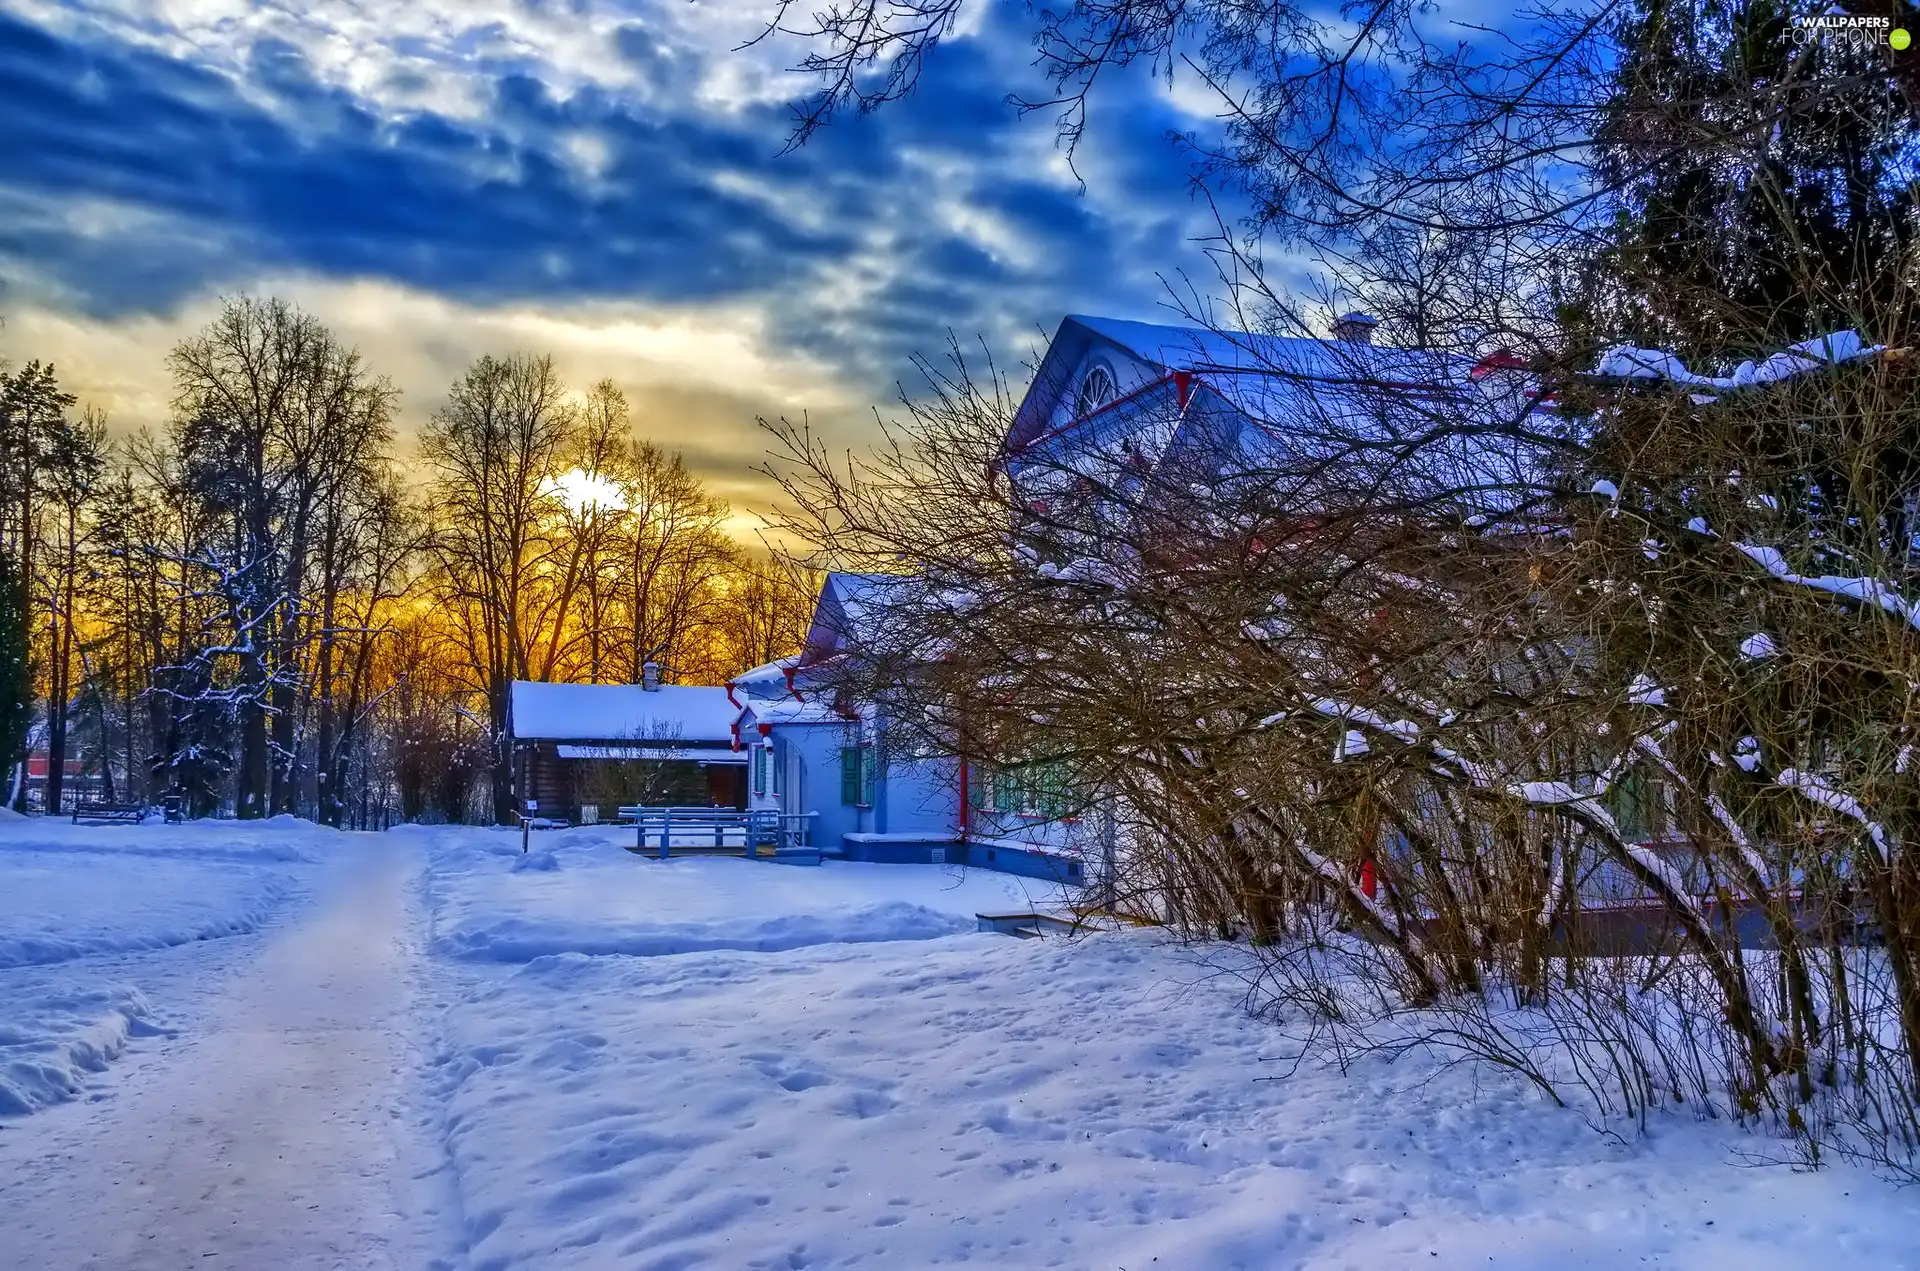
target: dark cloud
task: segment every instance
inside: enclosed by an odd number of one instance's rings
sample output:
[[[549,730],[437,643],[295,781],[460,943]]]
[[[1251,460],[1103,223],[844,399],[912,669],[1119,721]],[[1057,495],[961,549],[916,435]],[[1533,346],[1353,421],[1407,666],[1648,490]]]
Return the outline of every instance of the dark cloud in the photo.
[[[469,303],[618,299],[669,303],[763,299],[775,336],[877,384],[901,376],[909,353],[939,346],[946,332],[1026,332],[1068,310],[1148,311],[1159,294],[1155,273],[1181,264],[1201,215],[1186,193],[1184,162],[1159,138],[1178,121],[1144,92],[1120,98],[1114,118],[1089,137],[1114,188],[1089,198],[1031,172],[1046,120],[1019,121],[1006,102],[1008,67],[1025,65],[1014,38],[957,41],[939,51],[917,96],[873,118],[842,120],[797,155],[778,155],[788,119],[773,106],[712,113],[649,107],[594,87],[563,96],[523,68],[497,67],[488,111],[476,121],[421,112],[397,121],[318,77],[298,46],[271,39],[252,44],[239,83],[226,74],[106,37],[60,36],[0,13],[0,112],[10,134],[0,150],[0,258],[30,269],[94,317],[168,310],[193,294],[274,271],[383,278]],[[636,21],[617,29],[608,55],[636,69],[649,88],[681,100],[697,66],[652,28]],[[1021,250],[1006,253],[956,225],[953,208],[992,220]],[[882,277],[845,300],[826,282],[858,261]],[[507,33],[478,26],[464,36],[478,68]],[[122,211],[108,232],[84,223],[80,210],[105,205]],[[575,0],[525,0],[529,11],[568,12]]]

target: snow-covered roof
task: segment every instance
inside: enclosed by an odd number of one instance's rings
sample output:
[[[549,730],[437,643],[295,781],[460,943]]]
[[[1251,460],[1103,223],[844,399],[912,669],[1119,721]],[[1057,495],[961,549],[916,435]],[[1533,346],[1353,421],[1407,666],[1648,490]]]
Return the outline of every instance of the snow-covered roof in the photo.
[[[798,664],[799,655],[793,655],[748,669],[731,677],[730,682],[735,688],[757,688],[770,687],[785,690],[787,671]]]
[[[1378,345],[1356,340],[1274,336],[1071,314],[1064,319],[1008,434],[1008,450],[1016,456],[1049,433],[1055,422],[1054,407],[1069,390],[1069,374],[1089,349],[1111,345],[1166,377],[1191,375],[1258,418],[1276,384],[1311,387],[1318,398],[1329,390],[1452,391],[1466,386],[1476,365],[1473,358]],[[1106,412],[1145,405],[1134,399],[1155,389],[1152,384],[1107,404]],[[1083,421],[1099,429],[1100,411],[1071,426],[1077,436]]]
[[[802,724],[849,724],[853,722],[832,708],[830,704],[817,698],[802,700],[784,698],[775,700],[751,700],[739,715],[740,722],[747,723],[749,715],[754,723],[797,725]]]
[[[841,652],[850,644],[860,641],[863,626],[876,611],[883,608],[890,594],[898,594],[897,589],[915,584],[916,579],[903,575],[836,573],[829,574],[823,584],[800,660],[801,666],[814,666]]]
[[[519,740],[730,742],[735,711],[722,686],[663,685],[653,692],[637,685],[573,684],[515,681],[510,690],[511,731]]]
[[[1332,381],[1425,384],[1455,377],[1470,372],[1473,360],[1348,340],[1274,336],[1182,326],[1171,326],[1070,314],[1068,320],[1114,343],[1142,360],[1170,371],[1265,374]]]

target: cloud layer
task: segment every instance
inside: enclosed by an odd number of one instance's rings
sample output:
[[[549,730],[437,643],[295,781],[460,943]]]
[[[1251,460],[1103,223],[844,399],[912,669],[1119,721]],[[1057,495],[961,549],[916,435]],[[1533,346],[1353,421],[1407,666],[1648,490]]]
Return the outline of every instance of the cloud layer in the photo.
[[[759,0],[692,4],[642,0],[314,0],[285,8],[240,0],[0,0],[0,112],[11,135],[0,156],[0,310],[9,316],[6,353],[59,358],[72,381],[146,420],[165,398],[159,354],[224,291],[281,289],[339,324],[409,391],[408,412],[422,415],[467,359],[504,346],[554,349],[584,379],[610,373],[649,404],[641,423],[712,473],[739,472],[754,410],[811,408],[853,426],[858,403],[890,397],[912,354],[975,333],[1017,356],[1068,310],[1150,316],[1162,294],[1158,274],[1202,265],[1192,240],[1212,227],[1164,134],[1196,123],[1167,94],[1140,80],[1113,90],[1079,159],[1086,190],[1066,171],[1044,120],[1019,121],[1003,98],[1031,74],[1018,11],[980,4],[973,28],[942,46],[918,96],[874,117],[835,124],[799,153],[781,156],[789,100],[804,87],[779,70],[792,45],[734,50],[770,12]]]

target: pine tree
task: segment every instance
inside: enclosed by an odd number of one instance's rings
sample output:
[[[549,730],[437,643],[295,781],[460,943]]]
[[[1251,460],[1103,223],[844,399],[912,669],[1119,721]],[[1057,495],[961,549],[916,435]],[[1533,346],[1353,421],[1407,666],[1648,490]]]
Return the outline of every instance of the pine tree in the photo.
[[[1601,172],[1623,192],[1605,247],[1585,271],[1582,300],[1567,315],[1596,341],[1624,340],[1674,351],[1691,364],[1735,359],[1842,328],[1869,328],[1876,339],[1897,339],[1909,324],[1917,193],[1909,177],[1917,119],[1902,89],[1896,57],[1879,34],[1801,36],[1793,24],[1794,8],[1774,0],[1639,0],[1617,30],[1624,55],[1602,111],[1597,140]]]

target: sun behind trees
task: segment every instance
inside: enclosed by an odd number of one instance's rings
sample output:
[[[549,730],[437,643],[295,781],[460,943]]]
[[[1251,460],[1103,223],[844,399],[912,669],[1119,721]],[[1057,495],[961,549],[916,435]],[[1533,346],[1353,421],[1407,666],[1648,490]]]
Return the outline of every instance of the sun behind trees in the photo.
[[[171,417],[115,441],[103,416],[60,391],[53,368],[35,362],[0,378],[0,658],[22,669],[17,684],[0,684],[0,735],[12,805],[54,811],[80,798],[154,802],[173,796],[188,815],[291,813],[349,827],[402,819],[491,819],[503,807],[488,785],[499,764],[506,684],[513,678],[635,682],[648,659],[680,682],[705,682],[797,648],[811,601],[811,582],[735,541],[722,528],[729,511],[673,453],[635,435],[625,398],[610,380],[579,394],[561,382],[548,356],[481,357],[420,431],[416,454],[396,446],[399,393],[314,317],[281,300],[239,297],[173,351]]]

